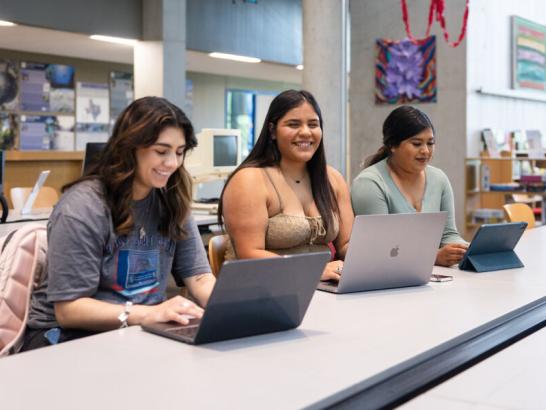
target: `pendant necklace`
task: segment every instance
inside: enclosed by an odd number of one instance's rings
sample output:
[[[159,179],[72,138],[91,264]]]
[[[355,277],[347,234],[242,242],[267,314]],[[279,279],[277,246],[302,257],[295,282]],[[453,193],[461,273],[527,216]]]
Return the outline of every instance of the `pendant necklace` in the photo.
[[[288,176],[284,173],[280,167],[279,166],[280,171],[284,178],[289,177],[287,178],[293,181],[297,184],[300,184],[305,177],[305,176],[301,178],[297,178],[297,179],[288,175]]]

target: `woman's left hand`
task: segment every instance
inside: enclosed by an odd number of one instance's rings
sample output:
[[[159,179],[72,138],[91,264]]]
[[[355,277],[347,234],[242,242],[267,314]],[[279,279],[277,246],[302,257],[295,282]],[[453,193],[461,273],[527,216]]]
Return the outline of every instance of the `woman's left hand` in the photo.
[[[331,280],[336,282],[340,279],[342,272],[344,262],[340,260],[338,260],[327,263],[321,277],[321,281],[327,281]]]

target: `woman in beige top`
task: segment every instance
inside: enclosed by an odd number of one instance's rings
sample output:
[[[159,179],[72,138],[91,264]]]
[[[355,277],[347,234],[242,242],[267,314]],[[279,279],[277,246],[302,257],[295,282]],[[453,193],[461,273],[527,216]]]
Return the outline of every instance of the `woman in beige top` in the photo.
[[[326,164],[324,145],[322,138],[322,119],[319,106],[312,95],[305,91],[288,90],[277,96],[271,103],[260,135],[250,154],[227,180],[220,202],[219,218],[223,218],[230,240],[226,254],[227,259],[239,258],[243,259],[272,257],[277,255],[330,249],[335,256],[335,260],[327,264],[321,280],[339,280],[354,218],[347,184],[340,173]]]

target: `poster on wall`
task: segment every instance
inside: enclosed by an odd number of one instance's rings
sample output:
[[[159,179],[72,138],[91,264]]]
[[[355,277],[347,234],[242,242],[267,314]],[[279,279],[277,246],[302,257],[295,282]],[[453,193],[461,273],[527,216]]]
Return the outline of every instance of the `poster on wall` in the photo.
[[[0,150],[6,150],[14,148],[15,144],[16,136],[16,132],[18,125],[18,118],[16,114],[5,112],[0,112]]]
[[[20,122],[19,145],[19,150],[65,150],[70,151],[74,149],[74,117],[70,115],[48,116],[21,115]]]
[[[59,112],[74,113],[74,81],[75,71],[72,66],[56,64],[21,62],[20,68],[21,78],[21,110],[35,112]]]
[[[436,71],[436,40],[434,35],[414,43],[409,38],[397,41],[386,39],[376,39],[375,89],[375,100],[377,104],[396,104],[426,102],[437,102]]]
[[[546,26],[541,25],[525,19],[516,16],[512,16],[512,87],[515,89],[523,89],[546,90]]]
[[[121,112],[134,100],[134,82],[132,73],[120,72],[111,71],[110,76],[110,120],[112,127]]]
[[[110,108],[109,85],[105,83],[87,83],[77,82],[77,88],[76,133],[75,150],[80,151],[85,150],[86,142],[106,142],[108,138],[110,117]]]
[[[89,83],[77,82],[77,102],[76,119],[78,123],[95,123],[108,124],[109,120],[109,95],[108,84],[102,83]]]
[[[18,75],[18,65],[13,61],[4,59],[0,59],[0,110],[9,111],[17,109],[18,105],[19,91],[17,79]]]

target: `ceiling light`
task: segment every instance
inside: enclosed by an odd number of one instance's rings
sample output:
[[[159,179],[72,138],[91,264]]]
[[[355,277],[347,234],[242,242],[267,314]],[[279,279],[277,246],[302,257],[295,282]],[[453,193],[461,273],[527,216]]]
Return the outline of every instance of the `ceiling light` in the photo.
[[[257,63],[261,62],[261,59],[253,57],[242,56],[238,55],[228,54],[216,52],[213,52],[209,54],[210,57],[224,59],[232,60],[242,62],[253,63]]]
[[[303,70],[304,68],[305,67],[301,64],[300,64],[296,66],[296,69],[299,70]]]
[[[16,26],[16,24],[12,22],[8,21],[0,20],[0,26],[10,27],[12,26]]]
[[[109,42],[119,44],[130,46],[132,46],[136,45],[137,41],[138,40],[125,38],[124,38],[100,35],[91,35],[90,38],[94,40]]]

